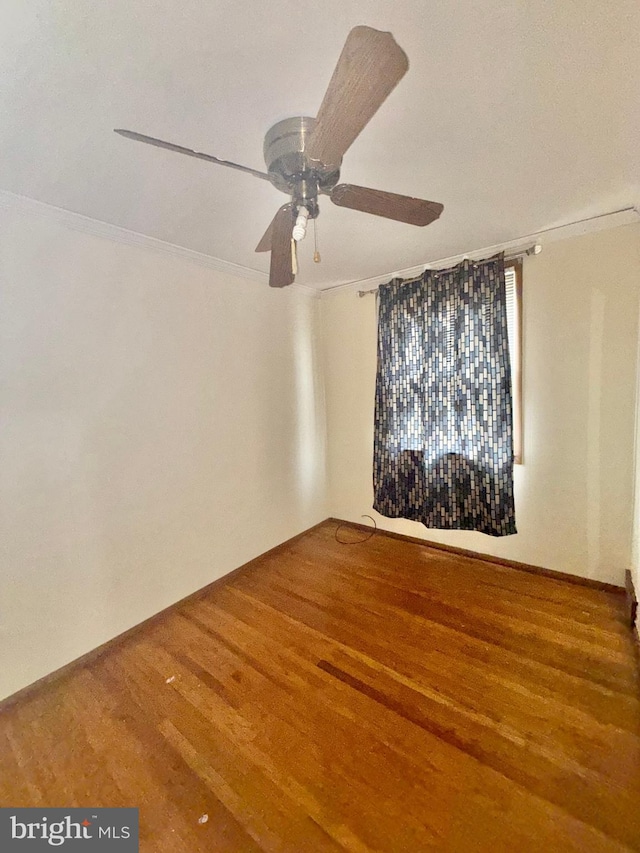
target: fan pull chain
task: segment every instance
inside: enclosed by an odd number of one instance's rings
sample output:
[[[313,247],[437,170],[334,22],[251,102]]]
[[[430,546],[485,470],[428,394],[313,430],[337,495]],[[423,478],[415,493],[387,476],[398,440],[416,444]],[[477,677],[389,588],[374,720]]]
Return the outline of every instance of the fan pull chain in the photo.
[[[296,240],[292,238],[291,241],[291,256],[292,272],[295,277],[298,273],[297,250],[297,244]]]
[[[314,252],[313,259],[314,263],[321,263],[321,258],[320,254],[318,250],[317,231],[317,218],[313,220],[314,232]]]

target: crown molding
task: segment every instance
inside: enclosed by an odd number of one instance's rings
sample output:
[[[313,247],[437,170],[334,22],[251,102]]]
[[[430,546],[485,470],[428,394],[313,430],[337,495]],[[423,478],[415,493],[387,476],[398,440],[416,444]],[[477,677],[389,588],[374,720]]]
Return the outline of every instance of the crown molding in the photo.
[[[135,246],[188,261],[207,268],[236,277],[264,283],[268,281],[268,275],[258,270],[229,262],[224,260],[111,224],[74,212],[4,190],[0,190],[0,208],[24,215],[47,219],[72,230],[92,235],[121,244]],[[303,285],[296,288],[307,290]]]
[[[92,235],[121,244],[135,246],[181,259],[237,278],[264,283],[268,282],[268,274],[259,270],[237,264],[108,223],[31,198],[0,189],[0,208],[24,215],[42,218],[55,222],[71,230]],[[374,287],[397,277],[403,278],[419,274],[425,269],[450,266],[474,255],[481,257],[503,251],[507,252],[530,242],[551,242],[640,221],[640,212],[637,207],[629,206],[621,209],[534,232],[510,241],[471,251],[467,253],[427,262],[417,266],[384,273],[373,277],[345,282],[323,289],[304,284],[295,283],[286,289],[316,299],[334,293],[359,289],[369,286]]]
[[[287,287],[287,291],[297,292],[312,298],[317,299],[321,298],[322,291],[309,285],[294,283]]]
[[[506,242],[487,247],[472,250],[466,253],[431,261],[415,266],[381,274],[373,277],[346,282],[319,290],[322,296],[348,291],[353,291],[368,287],[374,288],[395,278],[404,278],[419,275],[426,269],[448,268],[466,259],[477,260],[503,251],[507,253],[528,244],[548,243],[616,227],[640,222],[640,210],[632,205],[624,208],[537,231]]]

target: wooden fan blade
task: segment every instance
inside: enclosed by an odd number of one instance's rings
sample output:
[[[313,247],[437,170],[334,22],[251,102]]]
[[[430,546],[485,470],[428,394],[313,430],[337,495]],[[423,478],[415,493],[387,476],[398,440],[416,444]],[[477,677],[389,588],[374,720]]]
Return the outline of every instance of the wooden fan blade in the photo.
[[[330,193],[331,200],[337,205],[418,226],[425,226],[438,219],[444,209],[442,204],[425,200],[348,184],[339,184]]]
[[[114,132],[124,137],[138,141],[178,153],[228,167],[251,174],[256,177],[269,181],[270,179],[268,174],[253,169],[236,163],[218,158],[214,156],[199,152],[171,143],[135,132],[123,129],[114,129]]]
[[[328,165],[339,166],[342,156],[404,75],[408,69],[408,60],[406,54],[396,43],[391,33],[378,31],[367,26],[357,26],[350,31],[319,110],[314,128],[306,147],[307,156]]]
[[[289,209],[293,210],[293,206],[291,203],[287,203],[280,208],[269,225],[255,249],[256,253],[271,251],[272,246],[273,232],[274,224],[281,210]]]
[[[273,229],[275,220],[277,217],[280,211],[279,211],[269,225],[259,242],[254,251],[257,253],[271,251],[272,245]]]
[[[293,272],[292,233],[294,222],[294,212],[293,205],[289,203],[280,208],[267,231],[271,230],[271,259],[269,281],[269,287],[282,287],[292,284],[295,277]]]

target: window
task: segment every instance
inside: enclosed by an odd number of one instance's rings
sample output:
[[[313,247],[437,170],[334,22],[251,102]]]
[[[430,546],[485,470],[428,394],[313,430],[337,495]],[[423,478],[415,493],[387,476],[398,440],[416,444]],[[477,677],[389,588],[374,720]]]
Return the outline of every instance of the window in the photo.
[[[505,273],[507,316],[509,347],[511,366],[513,417],[513,442],[515,462],[519,464],[523,464],[523,416],[522,393],[522,261],[508,261],[505,267]]]

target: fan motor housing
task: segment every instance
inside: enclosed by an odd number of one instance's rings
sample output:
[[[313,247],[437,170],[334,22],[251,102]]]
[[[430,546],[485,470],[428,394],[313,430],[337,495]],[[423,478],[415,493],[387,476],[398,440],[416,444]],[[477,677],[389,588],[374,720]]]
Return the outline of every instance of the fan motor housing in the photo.
[[[317,161],[310,161],[306,155],[306,144],[315,124],[315,119],[310,117],[291,117],[283,120],[274,125],[266,134],[264,142],[264,157],[271,183],[278,189],[293,197],[294,203],[299,206],[306,206],[312,219],[317,215],[317,192],[327,193],[337,184],[340,176],[339,168],[333,164],[329,167]]]

